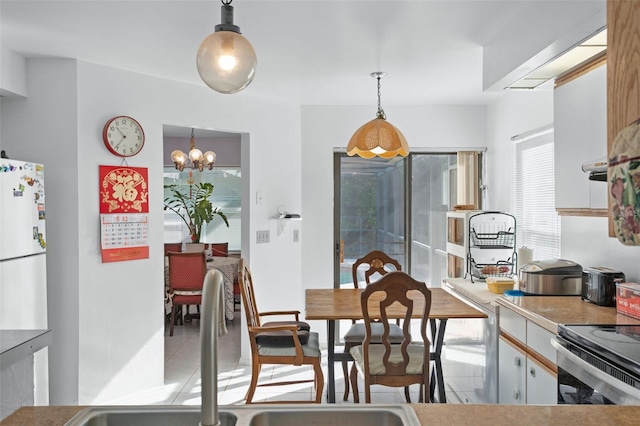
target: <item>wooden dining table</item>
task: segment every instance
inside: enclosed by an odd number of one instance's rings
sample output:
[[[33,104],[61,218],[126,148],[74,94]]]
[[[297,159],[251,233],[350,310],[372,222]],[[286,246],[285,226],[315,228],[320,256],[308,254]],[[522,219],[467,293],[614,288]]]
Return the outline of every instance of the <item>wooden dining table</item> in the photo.
[[[305,320],[326,320],[328,333],[328,370],[327,401],[335,404],[335,362],[353,361],[349,353],[335,353],[336,321],[341,320],[362,320],[361,297],[362,289],[307,289],[305,293]],[[434,363],[431,375],[430,391],[431,399],[435,402],[446,402],[441,357],[447,321],[451,319],[487,318],[485,314],[440,288],[431,288],[432,301],[429,316],[432,342],[431,359]],[[420,293],[413,294],[410,292],[408,296],[415,300],[414,312],[413,317],[420,318],[423,302]],[[391,314],[389,318],[399,318],[403,315],[399,309],[397,315]],[[436,384],[438,389],[437,400],[435,398],[435,392]]]

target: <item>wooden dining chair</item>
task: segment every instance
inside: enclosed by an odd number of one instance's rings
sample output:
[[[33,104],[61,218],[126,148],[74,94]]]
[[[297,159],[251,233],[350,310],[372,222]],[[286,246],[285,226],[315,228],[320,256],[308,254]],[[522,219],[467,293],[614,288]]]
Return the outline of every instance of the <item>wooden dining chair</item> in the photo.
[[[315,401],[276,401],[276,403],[306,403],[311,402],[320,403],[324,384],[324,378],[321,366],[321,352],[319,346],[318,334],[309,330],[307,323],[300,322],[298,317],[299,311],[258,312],[253,286],[252,276],[247,262],[241,258],[239,266],[239,278],[251,349],[252,374],[250,384],[245,397],[245,403],[251,404],[257,386],[273,386],[315,382]],[[314,372],[314,379],[310,380],[284,381],[264,383],[259,385],[258,380],[262,365],[312,365]],[[270,315],[286,315],[293,313],[295,320],[289,321],[279,321],[262,324],[260,317]]]
[[[388,273],[379,280],[366,287],[361,295],[361,304],[364,320],[365,338],[362,344],[351,348],[350,353],[354,359],[350,377],[355,402],[359,402],[357,374],[363,376],[366,402],[371,403],[371,385],[377,384],[394,387],[407,387],[412,384],[419,384],[419,401],[429,402],[430,343],[427,336],[427,326],[431,304],[431,292],[424,283],[416,280],[404,272],[399,271]],[[411,329],[411,318],[414,311],[421,308],[420,331],[422,342],[412,342]],[[403,339],[399,345],[390,341],[390,330],[393,325],[392,318],[400,318]],[[373,325],[382,323],[383,331],[380,342],[373,342]],[[422,298],[422,304],[416,303],[417,298]],[[380,323],[374,321],[380,317]]]
[[[173,336],[176,312],[179,306],[201,305],[203,283],[207,270],[205,252],[168,252],[169,268],[169,295],[172,303],[170,323],[170,336]],[[188,308],[185,310],[188,315]]]
[[[371,277],[376,274],[383,276],[391,271],[400,271],[401,267],[400,263],[382,251],[375,250],[356,260],[352,266],[352,276],[355,289],[360,287],[360,282],[359,273],[362,272],[361,268],[365,266],[364,274],[365,286],[371,285]],[[352,321],[352,325],[343,337],[344,343],[344,353],[348,353],[353,346],[360,345],[365,337],[364,323],[360,322]],[[348,361],[342,361],[345,389],[343,399],[346,402],[350,391],[349,384]],[[389,338],[394,343],[400,343],[403,339],[403,333],[399,326],[395,326],[391,325]],[[381,324],[372,324],[372,342],[380,342],[383,329]],[[410,403],[408,388],[405,393]]]

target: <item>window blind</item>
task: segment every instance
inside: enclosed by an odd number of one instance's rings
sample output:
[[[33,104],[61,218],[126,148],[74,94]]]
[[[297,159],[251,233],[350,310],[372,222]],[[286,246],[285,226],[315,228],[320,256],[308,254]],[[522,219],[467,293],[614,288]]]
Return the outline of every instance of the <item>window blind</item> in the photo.
[[[560,219],[555,209],[554,147],[553,130],[546,129],[515,141],[514,147],[515,166],[514,170],[515,192],[516,237],[518,246],[525,246],[533,249],[534,259],[545,259],[558,258],[560,254]]]

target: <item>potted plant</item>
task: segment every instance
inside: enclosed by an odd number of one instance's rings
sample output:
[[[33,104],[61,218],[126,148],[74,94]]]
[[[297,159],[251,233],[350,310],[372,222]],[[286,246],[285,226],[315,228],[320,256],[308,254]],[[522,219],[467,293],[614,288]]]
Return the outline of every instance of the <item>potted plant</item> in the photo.
[[[169,189],[172,195],[164,199],[164,210],[170,210],[180,216],[187,226],[189,231],[192,243],[200,243],[202,226],[212,221],[216,215],[220,216],[228,227],[229,225],[226,215],[221,211],[219,207],[213,207],[209,198],[212,193],[214,186],[210,183],[201,183],[188,187],[189,194],[183,193],[184,189],[179,185],[165,185],[165,189]]]

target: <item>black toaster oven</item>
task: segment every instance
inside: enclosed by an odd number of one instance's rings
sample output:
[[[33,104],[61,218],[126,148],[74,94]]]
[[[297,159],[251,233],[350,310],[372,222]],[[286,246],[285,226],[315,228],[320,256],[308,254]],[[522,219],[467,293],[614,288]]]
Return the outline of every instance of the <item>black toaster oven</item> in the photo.
[[[625,281],[625,277],[624,273],[604,267],[591,267],[583,269],[582,296],[583,299],[601,306],[616,306],[616,284]]]

